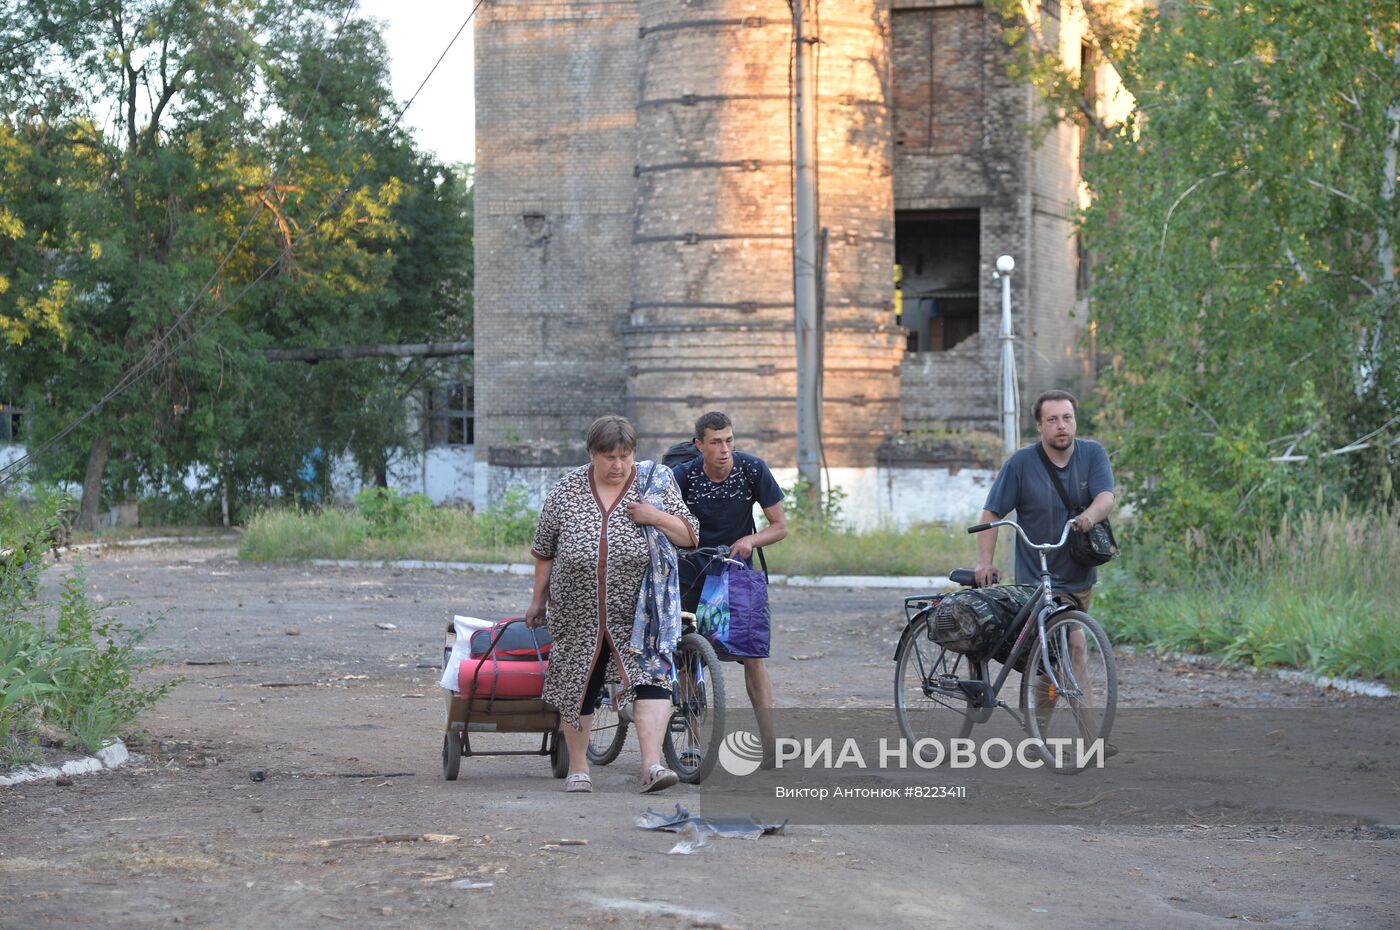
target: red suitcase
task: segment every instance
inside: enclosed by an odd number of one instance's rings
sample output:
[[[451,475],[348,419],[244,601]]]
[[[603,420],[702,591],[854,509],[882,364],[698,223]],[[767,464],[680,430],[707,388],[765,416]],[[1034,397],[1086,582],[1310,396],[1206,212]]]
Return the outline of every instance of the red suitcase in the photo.
[[[531,630],[518,618],[509,618],[497,622],[493,627],[475,632],[471,638],[470,657],[461,661],[458,680],[458,695],[463,699],[540,699],[542,692],[553,640],[545,628]]]

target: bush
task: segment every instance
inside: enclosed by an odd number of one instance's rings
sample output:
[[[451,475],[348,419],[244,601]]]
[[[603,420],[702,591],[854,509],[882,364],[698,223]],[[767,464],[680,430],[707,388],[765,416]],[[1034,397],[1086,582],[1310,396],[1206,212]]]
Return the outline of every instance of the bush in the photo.
[[[507,490],[502,499],[478,515],[475,520],[476,537],[482,543],[493,546],[528,545],[533,542],[537,512],[530,504],[527,491],[522,487],[514,486]]]
[[[105,616],[88,598],[84,573],[80,570],[64,583],[59,604],[51,605],[39,601],[39,580],[66,500],[50,493],[28,508],[10,499],[0,500],[0,552],[4,552],[4,570],[0,572],[0,759],[32,758],[33,731],[41,723],[69,732],[85,748],[95,751],[108,743],[179,682],[171,681],[149,689],[137,686],[139,672],[157,660],[157,653],[139,651],[155,622],[137,629]],[[56,621],[51,629],[44,619],[56,610]]]
[[[432,501],[421,493],[406,494],[394,489],[374,487],[360,491],[355,497],[355,504],[359,514],[369,522],[369,535],[378,538],[404,538],[413,534],[419,529],[424,518],[432,509]]]
[[[811,485],[800,477],[790,488],[784,489],[784,513],[793,532],[838,532],[844,527],[844,503],[847,495],[841,488],[829,487],[818,495],[813,495]]]
[[[153,619],[141,627],[130,627],[103,615],[87,596],[85,572],[80,567],[63,585],[56,630],[51,640],[56,654],[52,669],[53,688],[44,702],[44,721],[73,734],[84,747],[95,751],[128,726],[178,683],[176,679],[151,688],[141,688],[135,683],[140,670],[155,663],[160,653],[139,650],[157,626]]]

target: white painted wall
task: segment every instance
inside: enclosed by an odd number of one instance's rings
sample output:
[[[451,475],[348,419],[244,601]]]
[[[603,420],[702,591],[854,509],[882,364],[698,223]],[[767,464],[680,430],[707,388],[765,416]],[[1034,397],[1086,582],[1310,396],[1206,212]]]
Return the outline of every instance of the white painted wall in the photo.
[[[825,471],[824,481],[846,493],[840,509],[847,527],[860,532],[886,527],[905,529],[914,524],[930,522],[974,524],[997,472],[987,469],[888,467],[878,466],[867,468],[836,468]],[[773,469],[774,477],[786,488],[797,482],[796,468]]]
[[[829,469],[829,481],[847,494],[841,505],[845,525],[861,533],[887,525],[901,530],[918,523],[935,522],[970,525],[976,522],[996,473],[991,470],[967,468],[899,468],[875,467]],[[532,506],[538,507],[547,491],[568,469],[506,468],[478,462],[475,469],[474,498],[480,508],[488,507],[512,487],[524,487]],[[785,488],[796,482],[796,468],[773,469],[776,480]]]
[[[475,446],[443,446],[412,454],[402,453],[391,461],[387,476],[389,487],[407,493],[421,493],[438,505],[475,505]],[[337,462],[331,481],[337,499],[349,501],[366,486],[360,480],[348,456]]]

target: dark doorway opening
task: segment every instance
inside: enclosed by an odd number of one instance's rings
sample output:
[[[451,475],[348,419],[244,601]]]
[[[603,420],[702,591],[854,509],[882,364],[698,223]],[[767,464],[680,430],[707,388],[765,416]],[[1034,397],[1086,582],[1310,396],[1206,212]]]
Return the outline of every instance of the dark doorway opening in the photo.
[[[895,217],[895,248],[900,294],[897,304],[901,324],[909,331],[908,352],[946,351],[976,334],[979,327],[979,300],[980,218],[977,210],[957,211],[897,211]]]

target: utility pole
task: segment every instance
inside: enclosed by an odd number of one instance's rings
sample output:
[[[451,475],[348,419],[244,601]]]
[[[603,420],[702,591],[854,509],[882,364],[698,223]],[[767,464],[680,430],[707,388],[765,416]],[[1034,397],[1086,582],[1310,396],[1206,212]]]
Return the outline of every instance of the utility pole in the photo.
[[[792,0],[794,45],[795,111],[794,155],[795,167],[794,287],[797,379],[797,462],[799,478],[807,484],[812,503],[817,504],[821,500],[820,437],[821,373],[823,336],[818,313],[818,264],[817,237],[819,222],[816,186],[815,90],[810,46],[819,38],[809,34],[807,19],[808,0]]]

